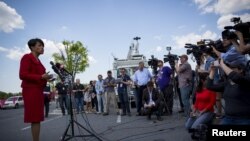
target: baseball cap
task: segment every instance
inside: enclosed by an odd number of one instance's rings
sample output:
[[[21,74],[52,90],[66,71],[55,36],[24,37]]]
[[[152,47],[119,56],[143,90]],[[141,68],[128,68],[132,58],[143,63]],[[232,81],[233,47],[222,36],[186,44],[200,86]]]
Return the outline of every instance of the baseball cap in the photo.
[[[184,59],[188,60],[188,56],[185,54],[182,55],[178,57],[181,58],[186,58]]]

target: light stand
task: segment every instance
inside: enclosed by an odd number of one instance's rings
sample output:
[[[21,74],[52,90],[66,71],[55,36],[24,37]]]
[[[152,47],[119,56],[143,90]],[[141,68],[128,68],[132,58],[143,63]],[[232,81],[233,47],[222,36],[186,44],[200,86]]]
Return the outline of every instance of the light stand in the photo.
[[[68,86],[69,100],[69,108],[70,114],[69,125],[68,123],[67,127],[64,132],[62,138],[61,136],[61,141],[67,141],[74,138],[93,137],[100,141],[104,141],[103,140],[89,130],[87,129],[75,120],[73,115],[72,100],[71,95],[72,97],[73,83],[73,79],[72,74],[68,72],[68,71],[63,68],[59,68],[52,62],[49,63],[52,65],[52,69],[53,69],[55,73],[57,73],[62,81],[64,81],[66,86]],[[75,124],[79,127],[80,127],[84,130],[90,134],[86,135],[75,135],[74,128],[74,124]],[[71,133],[69,133],[68,134],[70,126],[71,128]]]

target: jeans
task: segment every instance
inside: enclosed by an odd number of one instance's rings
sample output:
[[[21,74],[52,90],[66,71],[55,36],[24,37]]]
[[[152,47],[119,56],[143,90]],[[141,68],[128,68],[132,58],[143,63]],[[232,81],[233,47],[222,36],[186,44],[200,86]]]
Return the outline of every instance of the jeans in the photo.
[[[83,97],[76,97],[75,99],[76,103],[77,108],[76,106],[77,109],[77,112],[80,112],[80,108],[82,112],[83,110],[84,112],[84,108],[83,105],[84,107],[83,102]]]
[[[68,96],[66,95],[59,95],[59,98],[58,98],[61,109],[63,114],[65,114],[65,107],[68,111],[69,112],[68,108],[69,110],[68,101],[69,103],[68,98]]]
[[[105,98],[104,94],[97,94],[98,107],[98,111],[99,113],[104,112]]]
[[[123,111],[123,114],[130,113],[130,109],[128,97],[127,89],[121,89],[119,90],[118,91],[119,98],[121,106],[121,107]]]
[[[250,125],[250,119],[248,118],[243,118],[235,117],[225,116],[222,120],[220,124],[225,125]]]
[[[214,113],[212,112],[207,112],[205,113],[204,113],[198,117],[191,117],[186,121],[185,125],[186,129],[192,129],[190,128],[194,129],[197,129],[199,125],[203,124],[207,124],[212,121],[213,117],[214,117]]]
[[[189,116],[190,108],[190,96],[192,88],[191,86],[188,86],[180,88],[181,96],[184,107],[184,113],[187,118]]]

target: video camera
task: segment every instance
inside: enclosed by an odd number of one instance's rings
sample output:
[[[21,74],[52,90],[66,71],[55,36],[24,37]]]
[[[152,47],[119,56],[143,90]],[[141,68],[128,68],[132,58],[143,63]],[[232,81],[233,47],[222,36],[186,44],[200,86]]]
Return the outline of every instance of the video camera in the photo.
[[[157,74],[158,60],[158,59],[153,56],[155,55],[151,55],[151,59],[149,59],[148,64],[153,70],[153,74],[156,75]]]
[[[170,65],[173,70],[175,69],[175,61],[178,60],[179,60],[178,55],[174,54],[172,54],[170,53],[171,49],[171,47],[166,47],[167,52],[168,50],[168,55],[164,55],[164,60],[163,58],[164,63],[167,62],[169,62]]]
[[[201,61],[201,57],[203,53],[205,53],[216,59],[217,58],[219,57],[213,52],[212,46],[213,47],[220,52],[224,52],[226,51],[221,40],[220,39],[215,41],[209,39],[205,39],[203,40],[202,40],[198,42],[197,41],[197,45],[193,44],[189,44],[189,43],[185,45],[185,48],[188,48],[187,52],[188,56],[189,54],[193,54],[198,65],[200,65]]]
[[[236,25],[232,26],[225,26],[224,28],[227,32],[224,34],[225,38],[230,39],[237,39],[237,35],[232,31],[230,30],[235,30],[241,32],[243,36],[243,38],[245,42],[249,42],[250,40],[250,22],[247,22],[243,23],[240,18],[241,17],[234,17],[231,19],[231,23],[232,22]]]

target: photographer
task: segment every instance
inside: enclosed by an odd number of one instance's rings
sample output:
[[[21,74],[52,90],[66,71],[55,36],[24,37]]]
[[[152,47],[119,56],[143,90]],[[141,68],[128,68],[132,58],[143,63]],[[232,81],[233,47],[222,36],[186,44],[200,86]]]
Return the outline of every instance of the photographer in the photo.
[[[121,68],[120,71],[120,76],[119,74],[118,78],[121,79],[119,83],[118,81],[118,94],[122,110],[123,110],[122,116],[126,115],[127,113],[129,117],[130,116],[131,116],[130,108],[129,103],[128,90],[127,92],[128,87],[131,83],[131,81],[130,77],[126,74],[126,70],[125,68]]]
[[[188,61],[188,57],[187,55],[183,55],[181,56],[180,57],[180,61],[181,63],[178,67],[178,62],[176,59],[175,65],[176,65],[175,67],[178,77],[179,86],[181,94],[182,101],[184,105],[184,110],[186,118],[189,114],[190,106],[190,96],[192,89],[192,82],[191,82],[193,78],[192,73],[191,65],[186,61]]]
[[[216,55],[220,58],[222,58],[225,62],[226,63],[230,62],[233,63],[234,63],[235,60],[241,59],[241,63],[242,62],[246,63],[246,59],[245,59],[244,55],[242,55],[238,52],[233,44],[233,42],[236,42],[236,38],[232,39],[231,35],[232,33],[228,30],[224,30],[222,33],[223,45],[224,49],[225,47],[227,51],[224,53],[222,53],[215,49],[215,47],[213,47],[213,50]]]
[[[57,83],[55,87],[58,93],[59,104],[63,115],[65,115],[65,110],[66,108],[68,112],[67,112],[69,115],[68,104],[68,98],[67,91],[67,87],[64,83],[63,81],[58,83]]]
[[[84,96],[83,92],[85,92],[85,89],[83,84],[80,84],[80,79],[76,79],[76,82],[74,86],[73,87],[73,91],[75,95],[75,100],[76,104],[77,114],[81,113],[79,112],[84,112],[84,106],[83,99],[84,101],[83,96]]]
[[[236,50],[242,54],[250,53],[250,41],[247,42],[247,44],[244,40],[242,33],[239,31],[235,31],[234,33],[236,34],[239,40],[239,44],[237,41],[235,41],[232,43],[236,46]]]
[[[209,123],[213,118],[214,114],[214,110],[213,106],[215,105],[216,95],[216,93],[207,89],[205,86],[206,85],[206,81],[208,74],[207,72],[201,72],[203,73],[198,73],[199,79],[200,77],[197,87],[196,93],[196,97],[195,104],[191,107],[193,107],[193,111],[190,113],[190,117],[187,121],[185,125],[187,129],[193,129],[197,129],[199,125]],[[192,130],[188,130],[190,131]]]
[[[250,97],[249,93],[250,89],[249,87],[250,77],[245,75],[244,73],[245,65],[241,60],[240,58],[231,63],[229,67],[224,63],[223,59],[221,59],[220,64],[221,67],[224,71],[228,78],[228,80],[217,84],[213,84],[213,80],[215,71],[215,67],[211,65],[211,69],[209,77],[207,83],[207,88],[214,91],[219,92],[223,92],[223,96],[225,101],[225,116],[222,120],[221,124],[228,125],[250,125]]]
[[[167,115],[171,115],[172,114],[173,104],[173,86],[174,85],[170,84],[172,71],[170,67],[166,66],[163,66],[163,61],[159,60],[158,61],[158,65],[159,69],[158,71],[157,78],[156,82],[158,86],[160,89],[161,93],[162,93],[165,100],[165,105],[166,103],[165,110]]]

